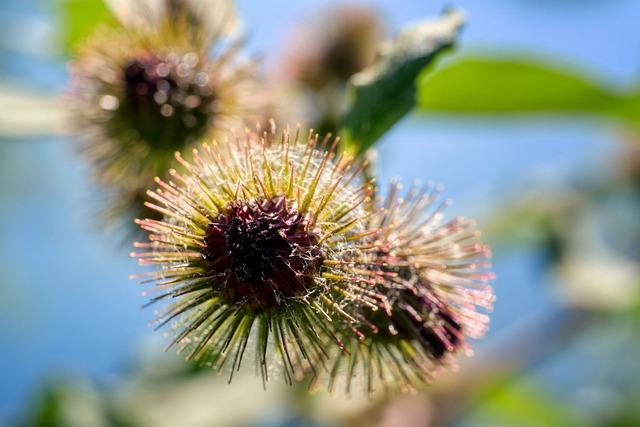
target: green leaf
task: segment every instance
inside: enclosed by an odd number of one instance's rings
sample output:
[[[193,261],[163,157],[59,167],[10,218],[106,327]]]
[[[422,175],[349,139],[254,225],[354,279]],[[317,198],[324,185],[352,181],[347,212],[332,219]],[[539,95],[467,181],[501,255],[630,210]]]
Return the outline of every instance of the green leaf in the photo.
[[[491,390],[474,403],[475,410],[470,417],[475,421],[481,420],[480,425],[533,427],[541,427],[560,426],[564,427],[589,425],[568,407],[566,403],[559,402],[550,397],[547,393],[529,382],[509,385]]]
[[[60,0],[59,15],[61,34],[61,48],[65,54],[69,54],[74,51],[78,43],[88,36],[99,24],[113,25],[117,22],[110,10],[102,0]]]
[[[436,72],[421,75],[418,84],[418,106],[424,112],[433,112],[463,114],[493,114],[497,115],[531,113],[597,114],[616,118],[631,123],[640,123],[640,94],[621,92],[580,71],[546,62],[539,62],[522,58],[466,57],[446,65]]]
[[[452,46],[463,23],[463,18],[460,12],[452,10],[445,13],[438,19],[420,22],[404,29],[392,40],[382,45],[377,61],[370,67],[352,77],[350,81],[350,104],[344,117],[341,132],[345,148],[357,155],[371,146],[398,121],[416,106],[416,79],[420,72],[436,58],[439,53]]]

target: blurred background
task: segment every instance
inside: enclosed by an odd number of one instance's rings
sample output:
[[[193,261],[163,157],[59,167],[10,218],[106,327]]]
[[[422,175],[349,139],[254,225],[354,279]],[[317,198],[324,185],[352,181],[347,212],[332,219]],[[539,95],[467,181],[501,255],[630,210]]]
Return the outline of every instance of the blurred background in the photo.
[[[449,213],[475,217],[487,241],[493,245],[496,301],[489,336],[475,345],[475,357],[462,361],[459,371],[446,374],[424,394],[387,400],[344,399],[281,387],[275,380],[266,392],[250,373],[227,385],[226,379],[192,367],[171,354],[162,353],[164,338],[146,326],[154,314],[139,308],[145,302],[136,284],[127,278],[136,268],[121,237],[105,234],[94,208],[100,197],[64,131],[59,98],[66,86],[66,64],[74,44],[107,15],[105,6],[97,0],[0,0],[0,425],[25,426],[640,426],[640,205],[640,3],[633,0],[458,0],[468,22],[454,52],[444,55],[417,80],[418,108],[383,138],[377,147],[376,164],[380,183],[395,177],[442,183],[455,203]],[[328,31],[310,32],[311,25],[339,3],[238,0],[237,5],[247,36],[249,53],[264,60],[266,73],[284,81],[295,79],[300,94],[330,93],[331,88],[302,79],[293,70],[291,55],[302,40],[326,37]],[[378,1],[354,3],[371,11],[380,39],[409,22],[438,14],[450,1]],[[331,125],[331,96],[321,106],[302,102],[319,127]]]

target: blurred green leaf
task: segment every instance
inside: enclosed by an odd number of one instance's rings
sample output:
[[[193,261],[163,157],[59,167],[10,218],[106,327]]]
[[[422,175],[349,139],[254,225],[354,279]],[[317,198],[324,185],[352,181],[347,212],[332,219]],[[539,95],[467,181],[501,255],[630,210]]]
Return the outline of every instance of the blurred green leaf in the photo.
[[[617,91],[579,71],[550,63],[538,62],[522,58],[467,57],[448,64],[438,71],[421,75],[418,82],[418,105],[423,112],[440,112],[460,114],[507,114],[530,113],[582,113],[606,115],[634,124],[640,123],[640,94]]]
[[[33,407],[30,414],[30,419],[24,423],[24,427],[49,427],[62,426],[61,417],[62,419],[61,411],[62,412],[60,401],[61,399],[57,390],[46,389],[39,398],[38,404]]]
[[[61,48],[65,54],[69,54],[73,52],[79,42],[89,35],[98,24],[114,25],[116,21],[110,10],[102,0],[60,0],[59,15],[61,34]]]
[[[568,231],[569,227],[566,221],[575,218],[576,212],[584,209],[585,199],[581,193],[567,191],[554,194],[531,193],[524,197],[505,201],[498,212],[491,215],[484,225],[484,237],[494,245],[521,243],[528,243],[548,245],[553,245],[547,249],[560,250],[559,243],[563,240],[563,231]]]
[[[460,12],[453,10],[444,14],[438,19],[421,22],[404,29],[392,40],[381,47],[379,56],[375,64],[352,77],[350,83],[350,105],[344,117],[341,133],[345,148],[356,154],[361,153],[371,146],[398,121],[416,106],[416,79],[420,72],[428,65],[444,50],[452,46],[463,23],[463,18]]]
[[[110,396],[97,390],[94,386],[84,380],[61,377],[50,380],[41,388],[22,419],[15,425],[23,427],[80,427],[91,426],[100,427],[104,426],[119,427],[132,427],[140,425],[133,420],[132,414],[120,414],[111,407]]]
[[[542,390],[530,384],[517,384],[494,388],[486,393],[474,403],[475,410],[471,417],[475,420],[479,419],[485,421],[480,425],[503,426],[536,427],[566,427],[577,426],[584,427],[589,425],[569,408],[566,404],[553,399]]]

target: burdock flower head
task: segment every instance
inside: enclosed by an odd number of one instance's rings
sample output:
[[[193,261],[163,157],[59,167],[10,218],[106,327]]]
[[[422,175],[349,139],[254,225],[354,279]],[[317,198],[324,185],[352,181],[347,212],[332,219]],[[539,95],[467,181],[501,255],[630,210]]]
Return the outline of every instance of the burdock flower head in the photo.
[[[153,178],[168,171],[174,150],[181,150],[205,136],[214,136],[223,130],[233,127],[241,128],[260,119],[263,100],[256,88],[254,63],[237,61],[238,44],[225,44],[224,37],[228,30],[225,18],[229,11],[226,1],[209,1],[210,7],[220,16],[218,20],[203,20],[194,6],[205,1],[171,0],[150,2],[139,0],[121,4],[136,9],[121,17],[122,25],[114,29],[102,29],[84,43],[70,67],[70,92],[68,97],[73,115],[73,125],[81,139],[83,151],[92,163],[99,182],[115,190],[125,205],[142,198],[146,188],[153,183]],[[215,56],[209,55],[212,49],[216,49]]]
[[[157,319],[158,326],[171,323],[176,335],[171,343],[189,358],[218,369],[229,368],[232,372],[240,366],[245,351],[249,346],[265,381],[275,352],[288,382],[307,371],[321,367],[330,351],[323,347],[330,343],[338,348],[341,344],[333,325],[356,321],[348,312],[354,299],[369,301],[365,282],[353,279],[359,275],[348,266],[357,249],[352,242],[364,239],[370,185],[360,180],[360,168],[335,153],[336,142],[327,137],[321,140],[317,134],[285,131],[278,133],[274,129],[259,136],[247,133],[220,144],[215,141],[194,151],[192,162],[176,154],[186,173],[171,172],[169,182],[157,179],[158,189],[149,192],[147,206],[163,215],[164,220],[144,219],[136,222],[148,233],[149,241],[135,244],[139,251],[132,254],[143,265],[156,266],[155,270],[145,274],[158,293],[150,302],[169,301]]]
[[[284,87],[288,88],[287,101],[295,100],[302,108],[298,108],[306,117],[306,121],[322,132],[335,132],[339,127],[346,100],[345,92],[347,84],[352,76],[373,64],[379,43],[383,40],[385,33],[381,18],[373,9],[360,5],[349,5],[330,8],[292,31],[275,72]]]
[[[381,18],[375,11],[368,7],[349,5],[330,9],[305,25],[298,28],[284,52],[282,70],[288,78],[314,90],[319,90],[333,84],[344,85],[352,75],[372,64],[379,44],[383,40],[385,33]]]
[[[360,325],[358,337],[345,346],[347,351],[338,352],[330,372],[330,389],[341,379],[349,393],[354,379],[359,379],[370,394],[378,389],[412,391],[430,382],[441,368],[454,362],[456,353],[471,352],[467,338],[481,338],[487,330],[489,317],[479,309],[491,310],[494,297],[489,283],[494,274],[488,272],[490,249],[478,241],[479,234],[472,221],[459,217],[443,222],[443,210],[449,201],[438,202],[439,190],[431,185],[412,187],[403,198],[399,196],[400,185],[392,184],[386,198],[373,207],[375,213],[371,216],[367,226],[373,233],[367,245],[363,243],[352,265],[364,277],[368,277],[372,285],[369,292],[385,296],[377,299],[386,303],[376,311],[366,304],[351,308],[351,313]],[[346,327],[345,337],[352,336],[353,323]]]
[[[175,154],[186,173],[171,172],[171,181],[156,180],[158,188],[150,193],[146,206],[164,216],[163,220],[147,219],[136,221],[148,234],[148,242],[136,243],[139,264],[156,268],[143,274],[146,283],[154,283],[152,303],[167,301],[157,319],[158,328],[170,323],[176,333],[170,345],[189,358],[219,370],[237,371],[248,347],[266,381],[275,353],[287,382],[310,373],[318,383],[328,377],[329,388],[344,381],[349,392],[353,378],[361,379],[369,393],[381,388],[408,391],[425,384],[460,351],[469,351],[467,337],[478,338],[485,332],[489,318],[475,308],[490,308],[493,299],[488,268],[489,249],[478,241],[472,222],[459,217],[441,224],[443,204],[437,205],[438,192],[430,187],[410,190],[404,199],[397,196],[398,187],[393,185],[384,203],[371,199],[371,185],[361,179],[361,167],[335,153],[336,140],[286,131],[277,133],[274,126],[269,132],[234,137],[220,145],[214,141],[193,152],[192,162]]]

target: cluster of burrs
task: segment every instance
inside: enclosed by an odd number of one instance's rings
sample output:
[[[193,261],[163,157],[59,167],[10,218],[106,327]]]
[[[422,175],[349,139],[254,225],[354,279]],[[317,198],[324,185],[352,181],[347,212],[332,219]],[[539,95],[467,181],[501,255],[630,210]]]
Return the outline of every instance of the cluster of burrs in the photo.
[[[153,302],[167,301],[157,319],[157,327],[170,324],[175,333],[171,344],[188,358],[219,370],[238,371],[246,352],[252,354],[265,382],[271,374],[271,366],[280,366],[286,382],[310,377],[315,385],[327,382],[330,388],[341,382],[348,392],[357,381],[370,393],[380,389],[410,391],[428,383],[442,366],[451,365],[457,353],[470,351],[467,338],[480,338],[488,327],[488,317],[480,309],[490,309],[493,299],[488,269],[489,247],[480,243],[472,222],[464,218],[442,219],[447,201],[439,202],[439,190],[431,186],[415,186],[402,194],[400,184],[392,184],[383,200],[374,196],[373,185],[362,177],[363,164],[336,153],[337,140],[300,131],[276,131],[275,126],[267,132],[229,133],[225,140],[214,140],[194,150],[189,162],[177,153],[176,158],[184,172],[171,171],[169,180],[156,179],[158,189],[148,192],[147,208],[157,211],[164,219],[138,219],[138,225],[148,232],[148,241],[135,244],[140,265],[155,267],[143,274],[146,283],[153,283]]]
[[[301,379],[350,391],[356,381],[370,394],[378,390],[414,390],[428,383],[442,367],[453,365],[457,353],[470,353],[468,339],[481,337],[486,331],[492,299],[489,247],[480,243],[473,222],[459,217],[444,222],[438,187],[417,185],[402,192],[400,184],[391,184],[384,198],[366,177],[364,161],[339,153],[339,141],[310,132],[281,130],[264,118],[272,116],[273,98],[257,76],[254,63],[239,60],[240,45],[230,38],[228,1],[182,0],[135,0],[123,2],[119,25],[102,29],[84,43],[70,67],[69,105],[82,151],[92,166],[97,182],[115,196],[109,201],[110,219],[133,216],[149,239],[136,244],[134,255],[146,269],[143,283],[152,285],[150,303],[162,303],[156,326],[169,325],[175,333],[170,345],[191,359],[233,375],[249,356],[265,381],[279,369],[288,384]],[[345,85],[349,77],[372,62],[381,29],[375,16],[357,9],[344,9],[344,19],[332,18],[331,37],[316,37],[325,27],[303,38],[296,55],[288,60],[294,78],[316,95]],[[338,106],[327,100],[322,127],[334,129]],[[233,132],[256,125],[256,131]]]

